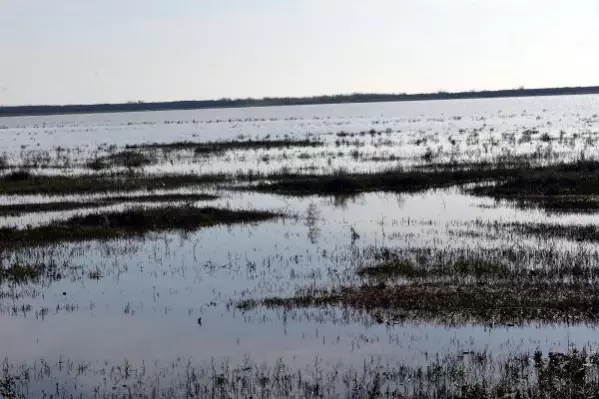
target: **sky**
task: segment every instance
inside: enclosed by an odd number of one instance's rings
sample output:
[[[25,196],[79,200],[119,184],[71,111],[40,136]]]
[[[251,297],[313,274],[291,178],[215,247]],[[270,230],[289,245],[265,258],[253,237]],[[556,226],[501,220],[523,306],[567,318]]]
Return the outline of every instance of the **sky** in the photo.
[[[361,92],[400,93],[568,86],[599,85],[599,0],[215,0],[0,0],[0,105],[97,103],[139,101],[159,101],[276,96],[301,96]]]

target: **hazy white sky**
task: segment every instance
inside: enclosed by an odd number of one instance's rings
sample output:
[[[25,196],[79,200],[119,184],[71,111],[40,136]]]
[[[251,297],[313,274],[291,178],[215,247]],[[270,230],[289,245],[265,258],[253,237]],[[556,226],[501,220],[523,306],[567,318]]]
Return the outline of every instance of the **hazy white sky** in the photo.
[[[358,92],[419,92],[496,88],[599,85],[599,0],[204,0],[0,0],[0,104],[78,103],[196,99],[228,97],[296,96]]]

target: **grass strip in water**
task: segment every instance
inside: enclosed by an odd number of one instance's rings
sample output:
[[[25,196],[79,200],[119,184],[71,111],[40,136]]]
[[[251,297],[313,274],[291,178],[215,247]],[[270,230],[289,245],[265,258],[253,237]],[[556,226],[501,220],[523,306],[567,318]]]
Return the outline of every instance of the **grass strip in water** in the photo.
[[[196,174],[160,175],[116,174],[102,175],[56,176],[36,175],[24,170],[11,173],[0,178],[0,195],[23,195],[32,194],[55,195],[78,194],[161,189],[171,189],[224,182],[228,180],[227,176],[223,174],[195,175]]]
[[[566,323],[570,324],[599,322],[599,294],[594,283],[541,282],[517,284],[511,281],[506,283],[474,284],[430,283],[418,283],[393,285],[382,282],[375,284],[363,284],[326,290],[305,290],[292,297],[272,297],[259,300],[246,300],[238,304],[239,309],[249,309],[261,306],[269,308],[314,308],[338,306],[366,313],[376,322],[393,324],[411,321],[425,321],[450,325],[475,324],[520,324],[536,322],[541,323]]]
[[[592,252],[563,252],[551,250],[497,249],[460,249],[430,250],[426,248],[404,249],[394,251],[386,248],[370,250],[366,247],[360,261],[370,257],[375,258],[372,265],[359,265],[355,271],[362,280],[326,289],[307,288],[299,290],[292,297],[270,297],[259,300],[246,300],[237,304],[240,309],[248,309],[262,306],[282,309],[341,307],[353,310],[379,323],[397,323],[407,321],[422,321],[453,325],[473,323],[481,324],[570,323],[599,323],[599,293],[596,288],[599,269]]]
[[[36,203],[28,203],[0,205],[0,216],[16,216],[28,213],[33,213],[63,211],[82,209],[88,209],[126,203],[148,203],[171,202],[185,202],[210,201],[219,198],[215,195],[203,194],[158,194],[156,195],[146,195],[116,196],[101,198],[96,200],[82,201],[71,201]]]
[[[316,147],[323,146],[324,142],[312,140],[300,140],[282,139],[280,140],[253,140],[231,141],[196,142],[189,141],[185,141],[166,143],[155,143],[128,145],[126,149],[156,149],[172,151],[177,150],[193,150],[196,155],[217,155],[227,151],[238,150],[248,150],[288,148],[297,147],[305,148],[306,147]]]
[[[109,212],[92,214],[84,216],[76,216],[64,221],[55,221],[48,225],[23,229],[11,228],[0,228],[0,241],[6,246],[26,246],[45,245],[60,242],[121,238],[140,236],[150,232],[173,230],[182,230],[189,231],[201,228],[223,224],[249,223],[262,221],[274,218],[281,215],[265,211],[233,210],[209,207],[199,208],[188,206],[168,206],[153,208],[135,208],[119,212]]]
[[[519,172],[510,177],[505,179],[494,185],[472,188],[471,193],[500,198],[528,198],[533,201],[544,196],[585,195],[599,195],[599,161],[580,160],[572,163],[561,163],[544,166],[520,168]]]
[[[96,170],[100,170],[115,167],[140,168],[141,167],[157,163],[157,158],[140,152],[126,150],[112,154],[96,158],[86,164],[91,169]]]
[[[398,168],[366,173],[352,173],[341,170],[329,174],[315,175],[280,176],[273,182],[265,182],[252,187],[252,189],[261,192],[269,192],[278,194],[298,196],[311,195],[332,195],[355,194],[370,192],[416,192],[434,188],[443,188],[455,185],[479,182],[504,178],[518,173],[517,169],[506,167],[489,167],[485,164],[481,164],[477,167],[454,167],[432,170],[405,170]]]

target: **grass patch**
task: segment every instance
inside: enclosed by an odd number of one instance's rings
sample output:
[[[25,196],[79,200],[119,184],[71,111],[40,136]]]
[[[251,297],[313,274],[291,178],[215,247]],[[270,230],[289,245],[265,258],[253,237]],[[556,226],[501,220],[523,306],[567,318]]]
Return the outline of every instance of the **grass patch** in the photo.
[[[368,314],[374,322],[392,324],[413,321],[425,321],[450,325],[475,324],[496,324],[511,325],[535,322],[546,323],[599,323],[599,296],[595,284],[556,282],[541,282],[518,284],[512,282],[487,284],[418,283],[398,285],[389,285],[382,282],[377,284],[363,284],[326,290],[303,290],[291,298],[271,297],[258,301],[243,301],[238,304],[239,309],[250,309],[260,305],[269,308],[314,308],[334,306],[344,307]]]
[[[576,250],[571,253],[551,250],[499,249],[463,249],[433,250],[423,248],[402,250],[374,250],[375,263],[370,266],[360,266],[355,270],[361,281],[326,289],[309,288],[300,290],[293,297],[270,297],[259,300],[251,299],[237,303],[239,308],[245,310],[260,307],[292,309],[338,307],[350,309],[379,323],[432,322],[450,325],[473,324],[522,324],[535,322],[542,323],[599,323],[599,292],[595,289],[599,275],[599,266],[595,261],[597,253]],[[393,281],[400,276],[404,281]]]
[[[494,185],[474,188],[470,191],[475,194],[501,198],[527,198],[533,201],[541,196],[588,195],[599,194],[599,161],[592,161],[581,160],[571,163],[561,163],[553,165],[524,168],[518,169],[520,172]]]
[[[166,151],[187,150],[193,150],[196,155],[217,155],[227,151],[236,150],[249,150],[286,148],[297,147],[316,147],[323,146],[324,142],[312,140],[300,140],[282,139],[280,140],[257,140],[200,142],[184,141],[168,143],[155,143],[128,145],[126,149],[157,149]]]
[[[43,203],[28,203],[20,204],[0,205],[0,216],[15,216],[27,213],[52,212],[94,208],[126,203],[146,203],[169,202],[185,202],[208,201],[217,199],[217,196],[205,194],[166,194],[162,195],[147,195],[125,196],[116,196],[104,198],[92,201],[67,201]]]
[[[353,194],[378,191],[395,192],[416,192],[434,188],[441,188],[456,185],[504,178],[518,173],[517,169],[509,167],[492,167],[482,163],[475,167],[464,167],[454,166],[432,170],[422,170],[416,169],[408,171],[398,168],[378,172],[362,173],[351,173],[343,171],[339,171],[326,175],[313,175],[281,176],[274,182],[259,184],[251,188],[261,192],[271,192],[279,194],[300,196],[307,195],[326,195]]]
[[[555,196],[537,195],[539,196],[531,195],[517,199],[517,206],[524,209],[537,208],[550,213],[595,213],[599,211],[599,196],[592,194],[594,195],[581,196],[577,195],[571,196],[565,196],[559,195]]]
[[[87,166],[91,169],[96,170],[100,170],[115,167],[124,167],[133,169],[157,163],[155,158],[143,153],[134,151],[122,151],[117,153],[95,158],[93,161],[88,162]]]
[[[418,265],[414,262],[409,260],[402,260],[388,261],[371,266],[360,267],[357,271],[358,276],[363,277],[381,277],[385,278],[390,277],[425,278],[443,276],[473,276],[477,278],[488,277],[506,277],[511,274],[511,270],[507,265],[479,259],[474,259],[462,258],[452,262],[433,264]]]
[[[595,198],[599,193],[599,161],[580,160],[575,162],[538,166],[517,159],[509,160],[501,162],[456,163],[452,162],[416,166],[409,170],[398,168],[366,173],[351,173],[343,170],[321,175],[306,175],[296,174],[264,176],[263,182],[251,187],[255,191],[297,196],[312,195],[343,195],[370,192],[416,192],[432,189],[475,183],[479,185],[465,190],[470,194],[516,200],[529,204],[551,205],[555,209],[576,211],[580,209],[590,211],[599,208],[599,202]]]
[[[43,277],[48,277],[54,280],[60,279],[60,274],[56,265],[54,264],[47,264],[43,263],[37,264],[27,264],[15,263],[8,266],[0,266],[0,283],[8,282],[18,284],[37,281]]]
[[[51,195],[82,194],[110,192],[144,190],[169,189],[225,182],[230,178],[223,174],[197,175],[193,174],[175,175],[146,175],[124,174],[96,175],[62,176],[54,176],[34,175],[26,171],[16,176],[12,174],[0,178],[0,195],[19,195],[34,194]]]
[[[599,242],[599,228],[595,225],[569,225],[542,223],[507,223],[503,225],[508,229],[509,229],[523,235],[535,236],[544,239],[552,237],[566,239],[581,242]]]
[[[119,238],[140,236],[150,232],[170,230],[180,230],[191,231],[199,228],[223,224],[248,223],[268,220],[281,215],[264,211],[239,211],[209,207],[199,208],[188,206],[175,207],[169,206],[154,208],[135,208],[120,212],[109,212],[73,217],[65,221],[57,221],[45,226],[33,227],[24,229],[0,228],[0,240],[6,246],[27,246],[51,244],[61,242]]]

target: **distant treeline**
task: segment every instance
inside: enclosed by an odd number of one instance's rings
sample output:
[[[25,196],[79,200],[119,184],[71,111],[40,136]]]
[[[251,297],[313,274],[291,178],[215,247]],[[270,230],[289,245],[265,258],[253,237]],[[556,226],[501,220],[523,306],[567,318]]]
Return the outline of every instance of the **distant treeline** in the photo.
[[[515,97],[568,95],[599,94],[599,86],[590,86],[588,87],[564,87],[560,88],[516,89],[488,91],[445,92],[414,94],[375,94],[361,93],[342,95],[333,95],[306,97],[268,97],[260,99],[249,98],[245,99],[229,99],[165,102],[136,102],[113,104],[62,105],[8,106],[0,107],[0,117],[38,115],[92,113],[126,112],[220,108],[256,107],[304,105],[350,103],[387,102],[440,100]]]

